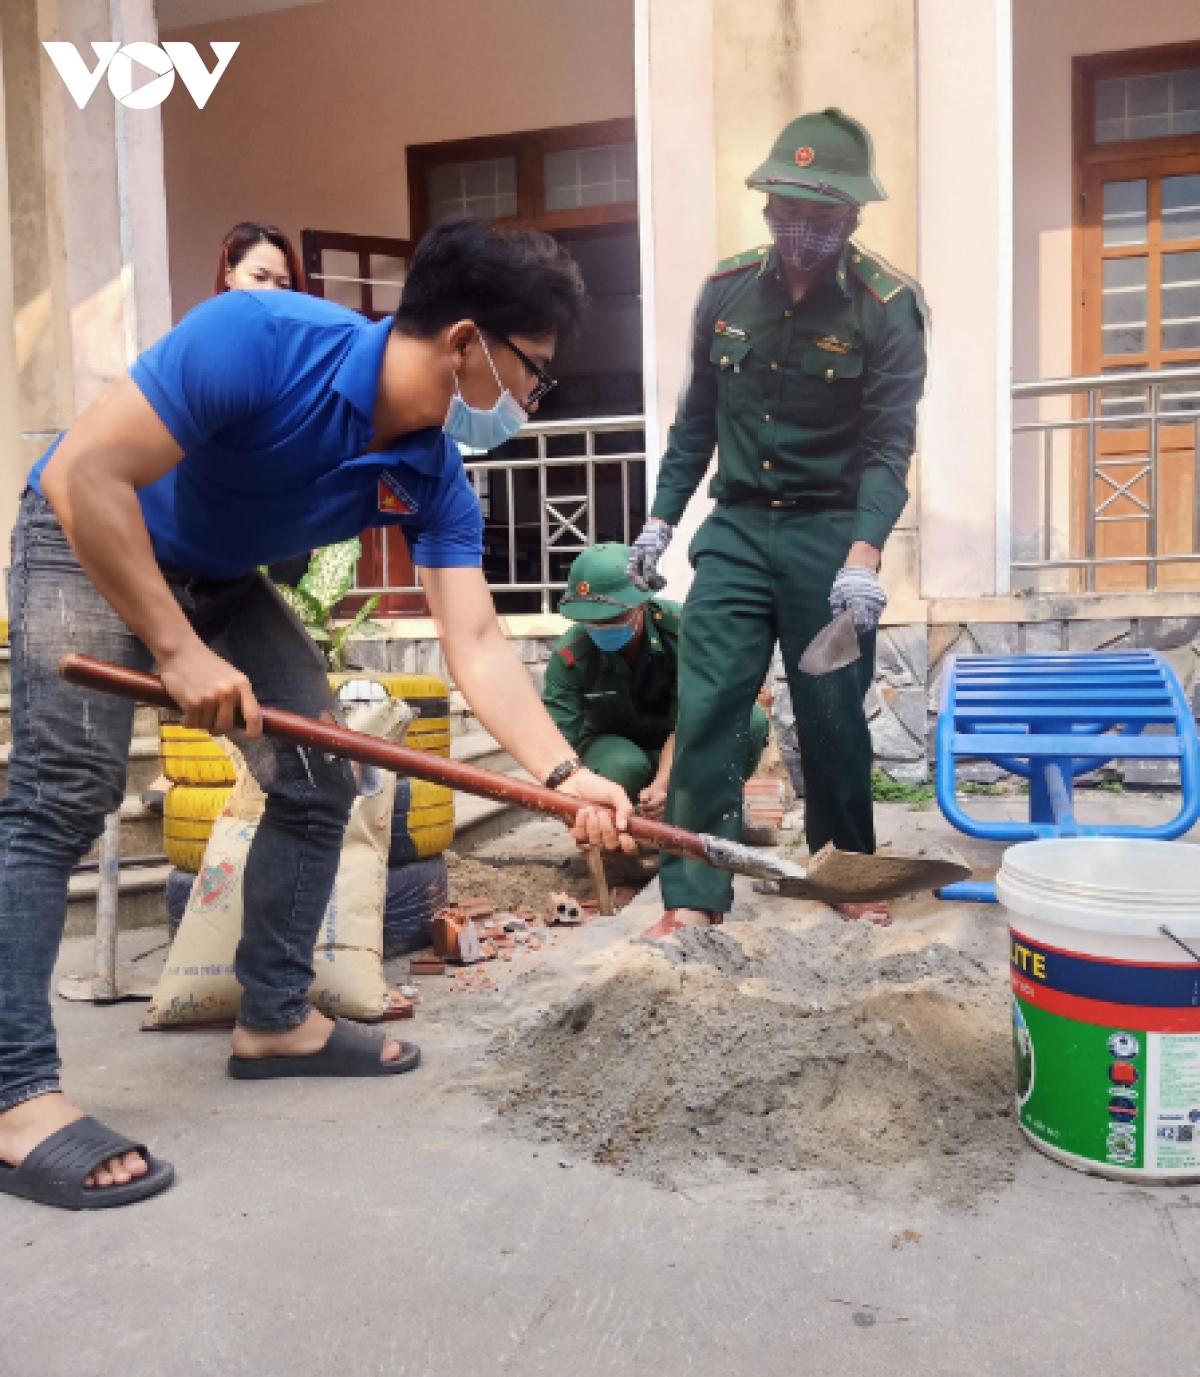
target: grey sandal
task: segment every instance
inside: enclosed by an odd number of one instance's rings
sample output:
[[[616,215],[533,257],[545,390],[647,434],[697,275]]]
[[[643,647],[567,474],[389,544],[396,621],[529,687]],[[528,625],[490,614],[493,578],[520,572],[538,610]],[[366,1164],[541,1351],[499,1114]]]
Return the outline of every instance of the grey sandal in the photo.
[[[153,1157],[143,1144],[133,1142],[89,1116],[84,1116],[49,1136],[31,1151],[18,1168],[0,1162],[0,1192],[41,1204],[75,1210],[110,1208],[131,1204],[164,1191],[175,1179],[172,1165]],[[83,1180],[104,1162],[132,1151],[139,1152],[147,1163],[147,1173],[124,1184],[86,1187]]]
[[[324,1047],[313,1055],[273,1057],[253,1059],[230,1056],[228,1066],[229,1076],[240,1079],[259,1080],[289,1077],[336,1077],[347,1078],[398,1075],[415,1069],[420,1062],[420,1050],[413,1044],[400,1042],[401,1056],[393,1062],[384,1063],[379,1059],[383,1043],[369,1032],[344,1019],[337,1019]]]

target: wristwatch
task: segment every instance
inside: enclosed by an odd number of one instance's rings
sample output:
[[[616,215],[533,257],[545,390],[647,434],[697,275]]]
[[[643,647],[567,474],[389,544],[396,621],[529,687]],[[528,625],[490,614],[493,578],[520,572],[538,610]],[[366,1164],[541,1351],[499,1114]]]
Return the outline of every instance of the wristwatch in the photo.
[[[557,765],[545,781],[545,787],[553,790],[558,788],[583,767],[583,763],[578,757],[573,757]]]

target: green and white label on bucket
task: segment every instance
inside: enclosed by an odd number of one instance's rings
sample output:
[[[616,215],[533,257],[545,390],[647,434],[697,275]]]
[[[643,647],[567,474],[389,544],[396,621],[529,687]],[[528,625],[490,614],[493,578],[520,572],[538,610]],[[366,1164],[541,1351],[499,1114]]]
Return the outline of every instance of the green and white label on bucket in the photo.
[[[1133,964],[1070,953],[1032,941],[1012,929],[1013,1036],[1019,1118],[1027,1132],[1048,1147],[1089,1164],[1168,1177],[1200,1175],[1200,988],[1195,967]]]

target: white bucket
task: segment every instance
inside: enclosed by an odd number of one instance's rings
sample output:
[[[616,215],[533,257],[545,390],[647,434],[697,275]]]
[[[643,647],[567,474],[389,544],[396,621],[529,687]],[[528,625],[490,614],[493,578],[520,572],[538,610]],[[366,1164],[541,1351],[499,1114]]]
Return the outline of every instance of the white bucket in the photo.
[[[1019,1124],[1034,1145],[1055,1159],[1088,1173],[1149,1183],[1200,1181],[1200,963],[1160,929],[1164,927],[1200,955],[1200,847],[1152,840],[1089,837],[1020,843],[1007,851],[997,881],[997,895],[1010,914],[1010,950]]]

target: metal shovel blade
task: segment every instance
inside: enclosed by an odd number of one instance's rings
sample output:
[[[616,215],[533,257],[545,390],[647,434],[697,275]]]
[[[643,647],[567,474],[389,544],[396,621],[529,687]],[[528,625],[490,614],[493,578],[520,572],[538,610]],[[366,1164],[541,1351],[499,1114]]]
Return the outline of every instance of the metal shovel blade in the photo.
[[[860,658],[860,647],[852,611],[846,610],[839,614],[812,639],[799,661],[800,672],[812,676],[823,676],[855,662]]]
[[[917,856],[893,853],[869,855],[843,852],[829,844],[802,866],[780,855],[707,834],[701,834],[708,863],[716,868],[757,877],[756,889],[790,898],[817,900],[831,904],[874,902],[934,889],[969,878],[972,870],[951,848],[936,848]]]
[[[819,900],[830,904],[863,903],[884,900],[935,889],[969,878],[971,868],[952,852],[936,855],[875,854],[865,855],[843,852],[828,844],[806,865],[804,879],[782,878],[776,881],[778,894],[785,897]]]

